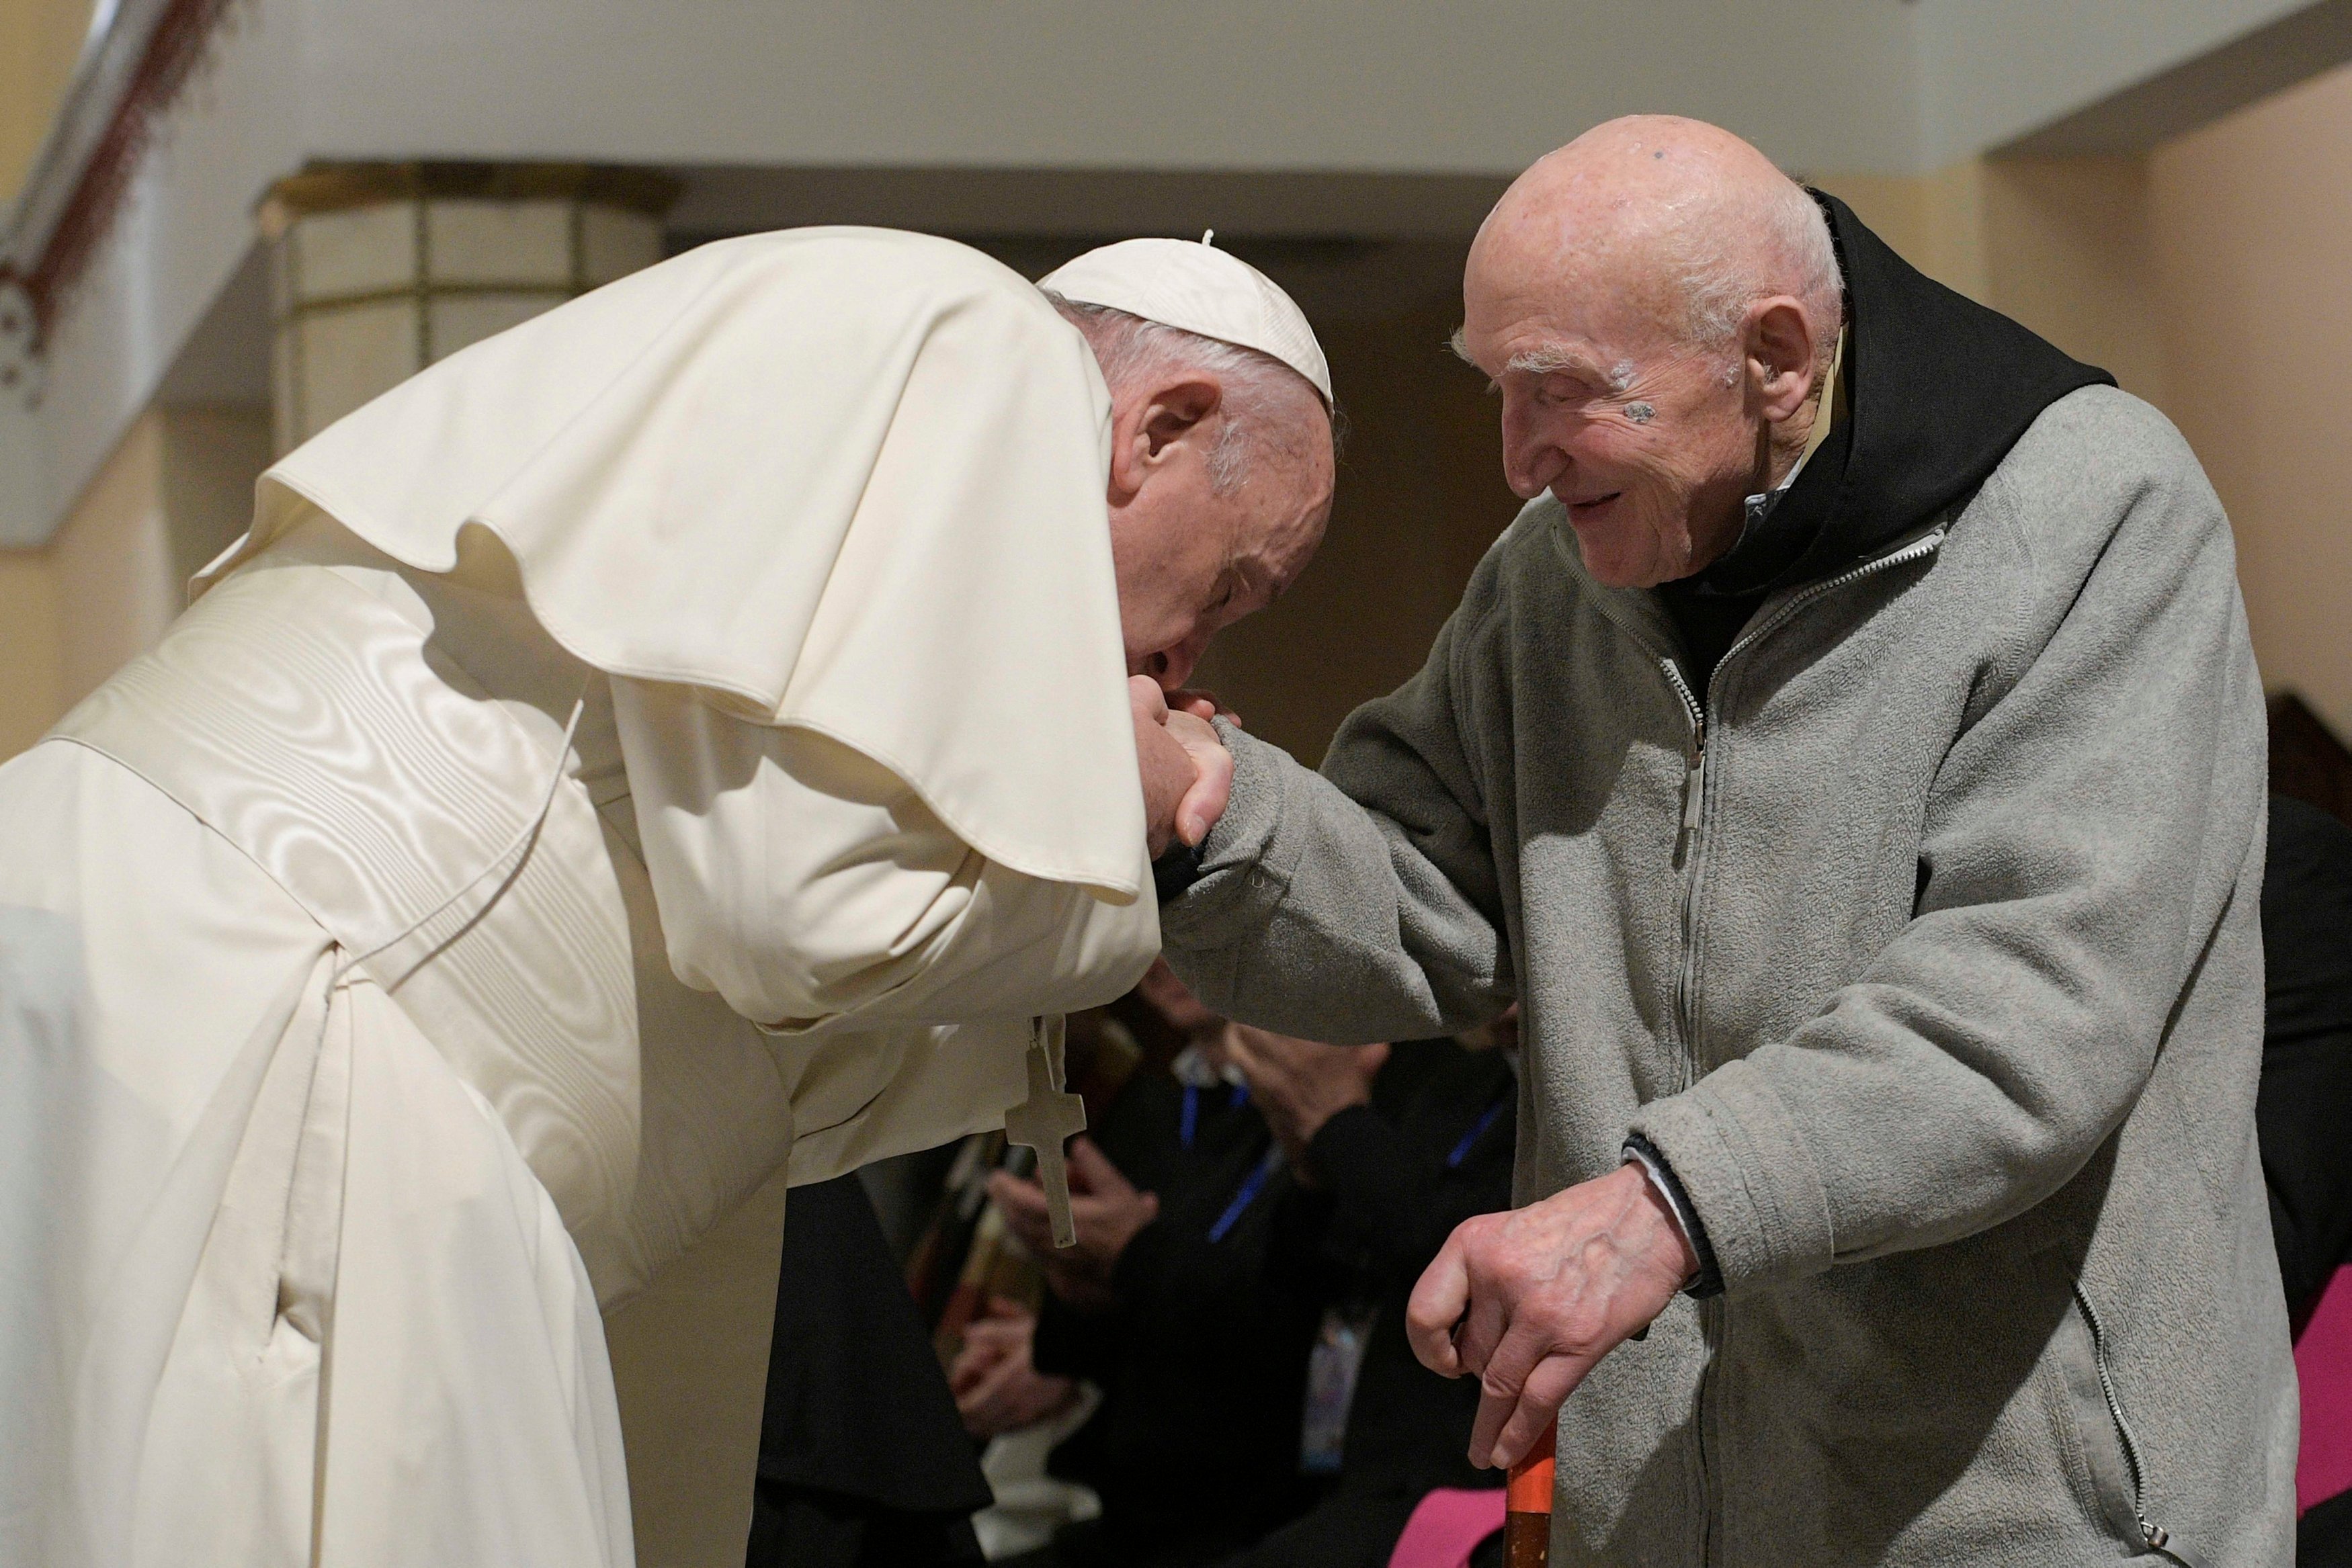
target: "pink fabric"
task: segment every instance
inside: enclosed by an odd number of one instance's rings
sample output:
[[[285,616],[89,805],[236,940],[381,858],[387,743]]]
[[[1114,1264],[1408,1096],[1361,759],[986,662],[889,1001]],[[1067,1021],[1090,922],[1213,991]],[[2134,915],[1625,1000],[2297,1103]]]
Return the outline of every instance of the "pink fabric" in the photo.
[[[1389,1560],[1389,1568],[1465,1568],[1474,1549],[1505,1525],[1505,1491],[1501,1489],[1465,1490],[1441,1488],[1426,1493],[1410,1518]]]
[[[2302,1405],[2301,1445],[2296,1477],[2298,1511],[2352,1489],[2352,1267],[2336,1273],[2294,1350]]]

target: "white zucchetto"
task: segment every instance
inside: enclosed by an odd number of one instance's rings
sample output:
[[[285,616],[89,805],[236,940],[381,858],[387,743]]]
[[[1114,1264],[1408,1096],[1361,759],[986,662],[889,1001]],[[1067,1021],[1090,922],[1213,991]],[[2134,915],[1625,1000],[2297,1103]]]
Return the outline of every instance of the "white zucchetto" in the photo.
[[[1283,289],[1257,269],[1204,240],[1200,242],[1166,238],[1136,238],[1102,246],[1079,256],[1041,280],[1039,287],[1075,303],[1109,308],[1151,321],[1262,352],[1292,368],[1314,386],[1328,409],[1335,404],[1328,363],[1306,316]]]

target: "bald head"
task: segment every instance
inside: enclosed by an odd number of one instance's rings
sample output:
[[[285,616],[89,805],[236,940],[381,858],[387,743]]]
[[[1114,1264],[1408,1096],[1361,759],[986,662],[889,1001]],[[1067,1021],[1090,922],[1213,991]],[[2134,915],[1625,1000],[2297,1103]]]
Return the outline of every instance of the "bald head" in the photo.
[[[1727,343],[1750,299],[1773,295],[1796,297],[1828,323],[1839,319],[1839,279],[1827,226],[1814,200],[1750,144],[1719,127],[1675,116],[1631,116],[1603,123],[1535,163],[1516,181],[1482,225],[1471,254],[1470,275],[1503,290],[1607,291],[1665,338],[1718,350]]]
[[[1536,163],[1516,181],[1480,228],[1465,275],[1465,325],[1455,347],[1489,374],[1503,395],[1506,474],[1523,497],[1551,491],[1568,506],[1589,566],[1606,581],[1648,585],[1700,571],[1736,539],[1742,496],[1772,485],[1801,454],[1842,324],[1841,285],[1828,226],[1815,200],[1744,141],[1717,127],[1675,117],[1637,115],[1601,125]]]

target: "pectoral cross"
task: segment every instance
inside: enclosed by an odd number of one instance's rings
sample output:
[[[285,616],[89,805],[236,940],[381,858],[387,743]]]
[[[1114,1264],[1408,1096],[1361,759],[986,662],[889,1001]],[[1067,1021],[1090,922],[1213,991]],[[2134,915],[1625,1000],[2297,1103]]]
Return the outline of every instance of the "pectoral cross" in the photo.
[[[1039,1178],[1046,1196],[1055,1247],[1067,1249],[1076,1242],[1070,1204],[1064,1140],[1087,1126],[1081,1097],[1063,1091],[1063,1018],[1033,1019],[1031,1042],[1026,1054],[1027,1100],[1006,1114],[1005,1131],[1008,1143],[1030,1147],[1035,1154]]]

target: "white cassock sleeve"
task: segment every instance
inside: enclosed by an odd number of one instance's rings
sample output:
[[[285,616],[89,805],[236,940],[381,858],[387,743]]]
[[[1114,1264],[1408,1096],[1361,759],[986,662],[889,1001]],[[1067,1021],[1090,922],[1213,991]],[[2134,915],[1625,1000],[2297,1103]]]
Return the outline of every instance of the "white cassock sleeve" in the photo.
[[[1149,894],[1119,907],[1082,886],[1030,877],[992,862],[958,837],[897,773],[839,742],[807,729],[751,724],[718,711],[687,687],[614,678],[614,713],[647,867],[675,973],[687,985],[718,993],[737,1012],[771,1030],[803,1030],[839,1020],[915,1026],[1070,1011],[1107,1001],[1129,986],[1158,950],[1157,911]],[[1151,885],[1141,844],[1136,846],[1143,886]]]

